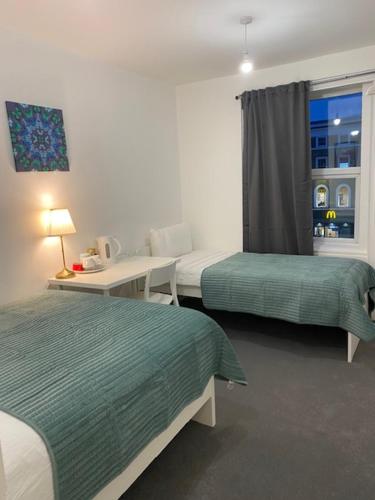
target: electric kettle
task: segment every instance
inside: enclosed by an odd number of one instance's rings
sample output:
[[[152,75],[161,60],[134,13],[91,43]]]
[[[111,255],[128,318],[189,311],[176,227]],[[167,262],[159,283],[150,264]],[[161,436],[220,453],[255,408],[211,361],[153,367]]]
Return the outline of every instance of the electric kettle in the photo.
[[[117,258],[121,252],[122,248],[120,243],[116,237],[110,236],[101,236],[96,238],[96,242],[99,254],[102,261],[104,265],[108,266],[113,264],[116,262]]]

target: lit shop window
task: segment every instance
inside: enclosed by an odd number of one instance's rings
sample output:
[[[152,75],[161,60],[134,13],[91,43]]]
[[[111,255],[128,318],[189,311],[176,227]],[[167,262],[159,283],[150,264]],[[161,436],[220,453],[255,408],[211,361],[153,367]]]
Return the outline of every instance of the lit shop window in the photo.
[[[332,179],[321,179],[313,180],[313,191],[314,195],[313,204],[313,217],[314,237],[337,238],[354,238],[355,224],[355,196],[356,178],[350,179],[334,178]]]

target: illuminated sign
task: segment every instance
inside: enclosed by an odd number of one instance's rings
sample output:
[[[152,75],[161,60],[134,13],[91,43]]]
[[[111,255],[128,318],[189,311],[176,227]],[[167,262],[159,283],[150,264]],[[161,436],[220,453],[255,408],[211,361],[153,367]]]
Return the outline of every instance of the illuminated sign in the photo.
[[[336,219],[336,214],[335,210],[328,210],[326,213],[326,219]]]

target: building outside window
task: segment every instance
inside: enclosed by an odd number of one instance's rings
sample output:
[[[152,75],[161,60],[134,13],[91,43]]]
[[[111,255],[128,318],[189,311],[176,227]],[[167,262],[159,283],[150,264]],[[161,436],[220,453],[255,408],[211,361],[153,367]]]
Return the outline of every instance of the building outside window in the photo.
[[[326,168],[327,166],[327,157],[323,156],[325,157],[316,157],[315,160],[315,164],[316,168]]]
[[[350,155],[345,155],[341,154],[338,156],[337,167],[338,168],[348,168],[350,167],[351,159]]]
[[[340,140],[339,142],[344,144],[348,143],[348,135],[342,135],[340,136]]]
[[[314,208],[320,209],[323,208],[328,208],[329,206],[329,189],[328,185],[324,184],[318,184],[314,189]]]
[[[343,179],[339,177],[323,178],[313,179],[313,191],[314,195],[313,206],[313,212],[314,234],[315,237],[354,239],[355,221],[355,194],[356,178]]]
[[[320,136],[322,137],[318,137],[318,147],[325,147],[327,143],[327,138],[324,136]]]
[[[313,231],[315,238],[327,240],[350,240],[355,241],[357,234],[356,202],[359,198],[359,184],[361,173],[362,119],[362,91],[348,91],[344,94],[341,89],[336,95],[334,90],[323,96],[313,94],[310,104],[310,120],[312,153],[313,197]]]
[[[336,192],[336,204],[338,208],[350,208],[351,206],[351,190],[352,192],[350,185],[346,184],[341,184],[337,187]]]

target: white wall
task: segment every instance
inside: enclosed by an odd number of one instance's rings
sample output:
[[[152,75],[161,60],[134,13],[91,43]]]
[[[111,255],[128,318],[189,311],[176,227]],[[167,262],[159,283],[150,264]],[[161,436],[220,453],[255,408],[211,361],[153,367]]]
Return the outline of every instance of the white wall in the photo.
[[[93,245],[95,237],[100,234],[116,234],[128,250],[144,245],[145,236],[150,226],[160,226],[177,222],[181,219],[177,147],[175,89],[167,84],[147,79],[33,42],[8,32],[0,32],[0,100],[2,108],[0,115],[0,303],[23,297],[46,286],[46,279],[61,268],[61,255],[57,240],[41,236],[40,213],[44,206],[66,207],[70,208],[78,233],[65,238],[68,261],[75,260],[83,249]],[[49,106],[63,109],[71,172],[33,173],[15,173],[5,107],[5,100]]]
[[[235,100],[235,95],[247,90],[302,80],[311,80],[375,68],[375,46],[364,48],[256,71],[248,76],[236,75],[177,87],[177,105],[180,171],[181,175],[183,219],[192,223],[195,246],[200,247],[242,250],[242,188],[241,155],[241,123],[240,102]]]

